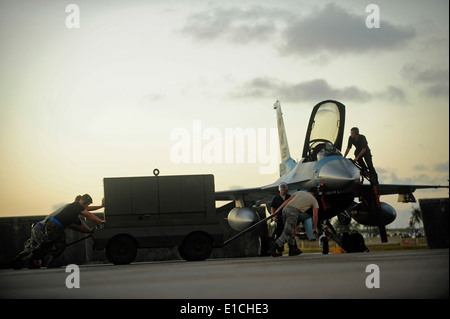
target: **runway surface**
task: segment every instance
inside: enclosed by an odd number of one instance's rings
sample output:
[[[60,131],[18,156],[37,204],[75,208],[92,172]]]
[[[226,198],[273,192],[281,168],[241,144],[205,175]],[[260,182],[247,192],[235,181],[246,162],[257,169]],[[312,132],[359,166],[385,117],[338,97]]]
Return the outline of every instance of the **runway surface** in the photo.
[[[133,298],[208,299],[212,298],[233,299],[325,298],[449,298],[449,249],[429,250],[377,252],[329,255],[315,254],[305,254],[298,256],[237,258],[229,259],[214,259],[198,262],[174,261],[137,263],[121,266],[107,265],[79,265],[79,278],[80,288],[66,288],[66,279],[71,283],[75,283],[70,277],[76,273],[67,272],[65,267],[57,269],[14,270],[4,269],[0,270],[0,298]]]

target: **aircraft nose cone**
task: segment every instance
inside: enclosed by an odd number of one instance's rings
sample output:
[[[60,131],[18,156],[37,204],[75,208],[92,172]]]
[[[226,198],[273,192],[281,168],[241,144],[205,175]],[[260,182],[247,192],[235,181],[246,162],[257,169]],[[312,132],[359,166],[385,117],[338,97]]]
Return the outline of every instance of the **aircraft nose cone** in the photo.
[[[318,162],[318,167],[316,167],[315,176],[319,180],[328,187],[333,188],[343,188],[359,182],[360,174],[359,170],[349,160],[342,157],[331,158],[326,158]]]

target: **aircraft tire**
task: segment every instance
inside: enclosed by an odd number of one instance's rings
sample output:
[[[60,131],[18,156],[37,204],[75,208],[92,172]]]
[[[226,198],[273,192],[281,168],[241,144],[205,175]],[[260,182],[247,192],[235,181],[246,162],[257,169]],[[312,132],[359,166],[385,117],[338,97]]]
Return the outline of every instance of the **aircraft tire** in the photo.
[[[319,240],[321,240],[322,254],[328,254],[329,252],[329,245],[328,238],[324,237]]]

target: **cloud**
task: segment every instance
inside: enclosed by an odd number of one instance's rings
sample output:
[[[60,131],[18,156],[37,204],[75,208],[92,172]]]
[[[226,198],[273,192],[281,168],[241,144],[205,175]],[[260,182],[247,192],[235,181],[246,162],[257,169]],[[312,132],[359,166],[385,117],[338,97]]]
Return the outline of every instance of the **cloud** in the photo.
[[[398,177],[395,173],[391,173],[390,178],[389,177],[387,182],[385,181],[382,182],[387,183],[409,185],[438,185],[443,182],[441,178],[434,177],[431,177],[427,174],[423,174],[415,175],[411,177]]]
[[[188,17],[181,31],[185,34],[197,40],[205,42],[223,39],[236,44],[245,44],[271,40],[282,55],[290,55],[313,56],[319,54],[330,58],[333,54],[362,53],[372,50],[376,52],[404,47],[415,35],[414,29],[397,26],[383,19],[380,28],[370,29],[366,27],[366,19],[368,14],[363,6],[359,15],[351,13],[337,4],[329,3],[323,7],[301,17],[286,9],[279,9],[257,6],[247,8],[235,7],[227,8],[219,7],[194,13]]]
[[[449,161],[444,162],[426,165],[422,164],[413,165],[414,175],[405,177],[398,177],[396,173],[393,169],[386,169],[379,167],[376,168],[379,176],[379,178],[382,183],[421,185],[445,185],[445,183],[448,179]]]
[[[312,100],[314,101],[324,99],[341,99],[363,101],[370,99],[371,98],[371,94],[354,86],[345,87],[340,89],[332,88],[325,79],[317,79],[293,84],[285,83],[272,78],[255,78],[231,93],[231,96],[237,98],[273,97],[279,97],[286,101]]]
[[[433,170],[437,172],[447,173],[448,175],[449,169],[449,161],[445,162],[436,164],[433,166]]]
[[[427,169],[425,165],[421,164],[418,164],[414,166],[413,169],[417,171],[425,171]]]
[[[415,31],[411,28],[405,28],[396,26],[383,19],[379,28],[367,29],[365,22],[366,14],[363,10],[360,15],[353,14],[348,12],[343,8],[331,2],[321,9],[317,10],[303,19],[295,22],[290,25],[284,30],[283,35],[285,43],[280,52],[286,54],[297,54],[305,56],[310,56],[321,52],[325,52],[331,54],[360,53],[370,51],[381,51],[394,49],[403,47],[407,42],[415,36]]]
[[[418,164],[413,167],[415,171],[424,171],[430,173],[448,173],[449,171],[449,161],[445,162],[434,164],[431,166],[427,166],[422,164]]]
[[[371,93],[355,86],[350,86],[339,88],[332,87],[325,79],[317,79],[296,83],[286,83],[277,79],[268,77],[257,77],[241,85],[230,92],[228,97],[235,98],[264,98],[268,97],[281,99],[285,101],[293,102],[304,101],[315,101],[327,99],[331,99],[362,102],[365,102],[375,98],[403,100],[404,96],[403,90],[399,88],[391,86],[384,91]]]
[[[418,64],[408,63],[403,66],[401,70],[401,74],[403,78],[407,79],[410,83],[424,87],[423,88],[423,92],[428,96],[449,96],[449,69],[444,68],[435,66],[431,66],[427,68],[424,68]]]
[[[281,10],[268,9],[258,6],[254,6],[250,8],[226,8],[220,7],[195,13],[189,16],[184,26],[181,31],[186,34],[198,40],[203,41],[215,40],[220,38],[228,40],[234,43],[240,43],[244,44],[255,41],[263,41],[277,32],[274,16],[284,16],[289,13]]]
[[[392,101],[399,102],[405,101],[406,97],[404,92],[401,88],[394,86],[389,86],[385,89],[386,90],[375,94],[375,98],[383,99],[384,100],[388,100]]]

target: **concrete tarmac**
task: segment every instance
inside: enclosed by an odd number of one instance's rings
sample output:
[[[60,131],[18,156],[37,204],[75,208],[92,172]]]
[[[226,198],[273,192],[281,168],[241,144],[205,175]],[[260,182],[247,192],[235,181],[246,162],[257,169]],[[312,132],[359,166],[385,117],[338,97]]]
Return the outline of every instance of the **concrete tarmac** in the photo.
[[[449,249],[437,249],[435,250],[397,251],[327,255],[317,254],[305,254],[293,257],[265,257],[214,259],[198,262],[175,261],[136,263],[120,266],[108,264],[79,266],[79,280],[80,288],[67,288],[66,279],[71,284],[77,282],[71,279],[76,275],[64,267],[57,269],[14,270],[4,269],[0,270],[0,298],[124,298],[217,299],[266,298],[270,299],[325,298],[449,298]]]

